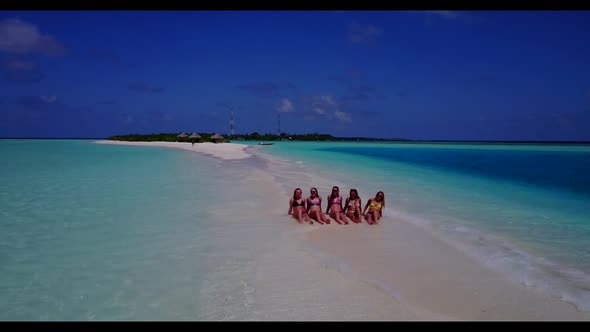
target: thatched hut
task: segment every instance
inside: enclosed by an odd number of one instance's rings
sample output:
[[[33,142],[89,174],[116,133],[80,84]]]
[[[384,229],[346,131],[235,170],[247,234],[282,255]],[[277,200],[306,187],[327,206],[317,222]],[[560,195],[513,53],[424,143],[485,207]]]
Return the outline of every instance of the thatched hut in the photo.
[[[199,142],[201,138],[201,136],[200,135],[196,133],[191,133],[193,134],[188,137],[190,138],[192,142]]]
[[[222,142],[224,141],[224,137],[218,134],[215,134],[210,138],[213,143],[217,143]]]

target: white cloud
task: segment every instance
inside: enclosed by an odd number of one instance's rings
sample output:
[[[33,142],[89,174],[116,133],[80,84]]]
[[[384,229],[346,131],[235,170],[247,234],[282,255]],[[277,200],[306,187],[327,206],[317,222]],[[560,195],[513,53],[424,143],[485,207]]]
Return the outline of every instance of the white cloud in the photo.
[[[337,111],[334,112],[334,116],[339,120],[343,122],[351,122],[352,120],[350,114],[348,113],[337,110]]]
[[[62,55],[66,53],[66,47],[51,36],[41,34],[37,27],[30,23],[17,19],[12,18],[8,19],[0,20],[0,50],[7,53],[20,54],[39,53],[47,55]]]
[[[335,100],[332,95],[316,95],[314,96],[305,97],[303,109],[307,118],[313,118],[317,116],[325,117],[326,118],[343,122],[350,122],[352,121],[350,113],[344,112],[340,110],[340,106]]]
[[[312,110],[316,113],[320,115],[324,115],[325,114],[325,110],[320,108],[314,107]]]
[[[286,113],[295,111],[292,103],[289,99],[285,98],[283,98],[280,103],[278,107],[277,106],[277,111],[281,113]]]
[[[312,106],[322,108],[332,107],[336,106],[336,104],[333,99],[331,95],[324,95],[320,96],[313,96],[311,100]]]
[[[335,106],[335,102],[333,100],[332,96],[330,95],[326,96],[320,96],[321,100],[329,105],[334,106]]]

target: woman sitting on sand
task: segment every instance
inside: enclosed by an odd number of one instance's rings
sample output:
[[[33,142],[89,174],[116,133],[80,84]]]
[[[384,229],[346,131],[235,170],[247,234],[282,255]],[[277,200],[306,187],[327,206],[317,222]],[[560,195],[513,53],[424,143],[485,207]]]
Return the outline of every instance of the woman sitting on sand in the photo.
[[[328,201],[327,206],[327,212],[331,217],[335,219],[338,224],[348,224],[345,214],[341,211],[343,210],[342,205],[342,197],[339,196],[339,190],[338,186],[334,186],[331,194],[327,198]]]
[[[303,218],[306,222],[311,220],[306,212],[305,203],[305,198],[302,197],[302,191],[300,188],[296,188],[294,192],[293,196],[290,200],[288,213],[298,220],[299,223],[302,223]]]
[[[350,189],[349,196],[346,201],[344,208],[344,212],[353,222],[358,223],[362,223],[361,216],[361,205],[362,207],[361,199],[358,195],[357,189]]]
[[[365,218],[369,224],[377,224],[379,219],[382,217],[382,211],[384,207],[385,203],[384,198],[384,194],[381,190],[376,194],[375,198],[369,199],[363,211]],[[365,213],[368,207],[369,211]]]
[[[320,224],[325,224],[323,223],[329,224],[330,220],[326,217],[322,211],[321,205],[322,201],[320,197],[316,188],[315,187],[310,189],[310,196],[307,200],[307,212],[310,217],[315,220]],[[313,221],[310,221],[310,224],[313,224]]]

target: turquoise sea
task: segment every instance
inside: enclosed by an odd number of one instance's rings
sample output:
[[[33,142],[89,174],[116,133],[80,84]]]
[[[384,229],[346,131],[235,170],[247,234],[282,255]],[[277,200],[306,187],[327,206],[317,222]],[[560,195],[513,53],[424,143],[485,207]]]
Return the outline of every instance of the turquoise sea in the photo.
[[[420,225],[438,234],[441,238],[492,268],[498,269],[517,282],[546,291],[576,305],[581,310],[590,312],[590,145],[403,143],[325,142],[278,142],[273,145],[247,148],[255,157],[232,162],[175,149],[91,144],[92,140],[0,140],[0,295],[0,320],[249,320],[263,315],[253,302],[258,257],[273,250],[273,243],[290,225],[287,217],[260,221],[256,210],[302,187],[306,196],[312,185],[325,197],[332,185],[339,185],[343,194],[356,187],[364,203],[380,189],[386,193],[385,215]],[[260,186],[256,174],[260,169],[274,177],[284,190],[273,197]],[[255,145],[259,142],[239,142]]]
[[[246,213],[253,202],[264,201],[256,192],[245,192],[250,171],[258,166],[252,161],[223,162],[214,158],[180,150],[163,148],[101,145],[85,140],[0,140],[0,234],[0,320],[83,320],[243,320],[252,318],[251,295],[255,267],[254,260],[260,254],[268,251],[268,241],[251,241],[257,238],[275,238],[283,229],[278,223],[245,223],[253,217]],[[226,210],[227,202],[243,214],[238,215]]]
[[[323,198],[327,196],[332,185],[339,185],[342,193],[347,195],[350,188],[357,188],[364,203],[381,189],[386,195],[385,215],[398,217],[427,228],[488,266],[501,270],[513,280],[548,292],[557,297],[575,304],[581,310],[590,312],[590,145],[568,144],[413,143],[318,142],[278,142],[271,146],[265,146],[260,149],[264,154],[290,161],[301,175],[314,174],[309,184],[294,177],[283,179],[291,186],[302,186],[306,195],[312,185],[317,186]]]

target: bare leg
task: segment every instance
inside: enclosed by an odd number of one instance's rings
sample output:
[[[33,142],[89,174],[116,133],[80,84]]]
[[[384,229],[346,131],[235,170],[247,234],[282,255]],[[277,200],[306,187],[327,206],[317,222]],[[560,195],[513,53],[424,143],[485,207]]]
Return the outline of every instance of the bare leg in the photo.
[[[330,219],[325,216],[323,212],[319,212],[319,215],[322,220],[325,224],[330,224]]]
[[[361,222],[360,218],[357,217],[357,215],[356,211],[349,213],[349,216],[351,220],[355,223],[359,223]]]
[[[381,219],[381,216],[379,212],[378,211],[374,211],[373,213],[375,221],[375,224],[378,224],[380,219]]]
[[[342,223],[339,218],[340,214],[339,212],[332,211],[331,210],[330,215],[337,223],[341,225]]]
[[[347,221],[346,216],[343,212],[339,212],[340,217],[341,221],[345,224],[349,224],[348,219]]]
[[[316,221],[320,224],[324,224],[322,219],[323,219],[320,214],[319,211],[310,211],[310,214],[309,214],[312,219]],[[313,224],[313,221],[310,221],[310,224]]]
[[[315,212],[316,211],[309,211],[309,216],[311,219],[312,220],[308,223],[311,225],[313,225],[313,222],[314,220],[318,222],[319,223],[320,223],[317,218],[317,216]]]
[[[367,222],[369,225],[373,225],[374,224],[373,220],[373,216],[372,216],[371,212],[367,212],[365,215],[365,218]]]
[[[379,222],[380,217],[378,212],[377,211],[373,211],[372,213],[374,221],[374,224],[378,224]]]
[[[341,224],[348,224],[348,220],[347,222],[345,215],[342,211],[339,211],[335,213],[337,220],[341,222]]]
[[[355,216],[357,217],[357,221],[358,223],[362,223],[362,215],[360,209],[361,208],[357,208],[355,212]]]
[[[346,216],[352,220],[353,222],[357,223],[357,222],[354,212],[349,212],[351,211],[347,212]]]
[[[309,215],[312,220],[310,222],[311,226],[312,225],[314,220],[317,221],[315,211],[311,211],[310,210]]]

